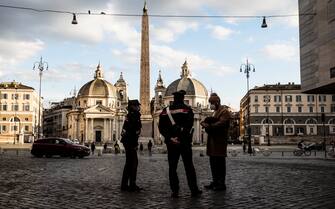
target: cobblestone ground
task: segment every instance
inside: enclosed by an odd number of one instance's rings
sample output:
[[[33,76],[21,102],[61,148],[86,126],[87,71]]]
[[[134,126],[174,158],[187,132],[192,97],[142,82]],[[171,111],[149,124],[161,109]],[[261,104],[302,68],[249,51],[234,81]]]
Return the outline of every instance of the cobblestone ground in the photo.
[[[309,158],[272,158],[243,156],[231,157],[227,158],[227,191],[221,192],[204,191],[203,195],[198,198],[191,198],[181,161],[179,165],[179,174],[181,185],[181,197],[177,199],[171,199],[168,183],[168,172],[166,155],[156,154],[150,157],[146,155],[139,155],[138,184],[145,189],[140,193],[134,193],[120,192],[120,180],[125,159],[124,155],[114,155],[92,156],[82,159],[54,158],[33,158],[28,152],[17,156],[13,153],[8,153],[0,157],[0,208],[81,208],[187,208],[277,208],[335,208],[335,161]],[[200,187],[207,184],[210,173],[207,157],[201,157],[196,153],[194,159]]]

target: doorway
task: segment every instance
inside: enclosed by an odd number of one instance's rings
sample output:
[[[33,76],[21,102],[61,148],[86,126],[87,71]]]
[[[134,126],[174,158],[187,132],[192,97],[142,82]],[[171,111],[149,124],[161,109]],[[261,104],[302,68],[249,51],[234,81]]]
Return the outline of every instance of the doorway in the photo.
[[[95,141],[98,143],[102,142],[101,141],[101,131],[96,131],[95,134],[96,138],[95,136]]]

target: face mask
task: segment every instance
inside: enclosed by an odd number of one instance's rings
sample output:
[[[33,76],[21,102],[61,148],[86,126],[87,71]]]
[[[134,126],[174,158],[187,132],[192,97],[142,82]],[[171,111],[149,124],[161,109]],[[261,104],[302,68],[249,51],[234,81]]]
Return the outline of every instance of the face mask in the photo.
[[[212,110],[216,110],[216,105],[212,104],[210,106],[211,111]]]

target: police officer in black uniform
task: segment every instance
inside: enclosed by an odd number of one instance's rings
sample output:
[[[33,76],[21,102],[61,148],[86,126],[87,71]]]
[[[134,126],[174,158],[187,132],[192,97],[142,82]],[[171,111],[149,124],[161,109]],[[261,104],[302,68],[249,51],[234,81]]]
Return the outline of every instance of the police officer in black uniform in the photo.
[[[188,184],[191,192],[192,197],[196,197],[202,193],[202,191],[198,189],[196,175],[192,157],[192,142],[193,128],[194,114],[191,108],[184,103],[184,95],[187,93],[183,90],[181,90],[173,93],[174,97],[173,104],[163,109],[160,115],[159,125],[159,129],[160,133],[164,136],[167,147],[168,152],[169,174],[170,187],[172,191],[172,197],[177,198],[179,194],[179,181],[177,173],[177,167],[180,156],[182,157],[186,173]]]
[[[133,192],[143,190],[136,185],[136,179],[138,162],[137,151],[138,144],[138,140],[141,130],[142,125],[141,124],[140,115],[141,117],[140,110],[140,104],[138,100],[129,100],[128,103],[128,114],[127,114],[123,125],[123,129],[121,135],[121,141],[125,147],[126,157],[126,162],[124,168],[121,185],[121,191],[129,191]]]

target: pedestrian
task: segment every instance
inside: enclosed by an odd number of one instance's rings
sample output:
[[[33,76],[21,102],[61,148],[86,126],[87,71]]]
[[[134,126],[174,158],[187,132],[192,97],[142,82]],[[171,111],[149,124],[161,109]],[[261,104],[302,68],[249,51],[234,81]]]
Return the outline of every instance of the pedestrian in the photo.
[[[147,143],[149,155],[151,156],[152,147],[153,145],[151,140],[149,140],[148,145]]]
[[[192,144],[193,128],[194,114],[191,107],[185,104],[184,103],[184,95],[187,93],[183,90],[181,90],[173,93],[174,97],[173,103],[169,106],[163,109],[159,117],[159,131],[164,137],[167,148],[168,156],[169,171],[169,175],[170,187],[172,191],[171,197],[176,198],[179,196],[179,181],[177,173],[177,168],[180,156],[182,157],[183,162],[187,178],[189,188],[190,188],[192,197],[198,196],[203,192],[198,189],[196,174],[195,169],[193,164],[192,153]]]
[[[208,185],[205,186],[206,189],[210,189],[216,191],[226,190],[225,180],[226,174],[226,165],[227,149],[227,145],[228,133],[231,120],[231,113],[228,106],[222,105],[221,104],[220,98],[216,93],[212,93],[209,99],[210,107],[214,111],[212,117],[208,117],[200,123],[208,134],[207,147],[207,154],[209,157],[210,165],[212,176],[212,182]]]
[[[91,145],[91,151],[92,155],[94,155],[95,147],[95,142],[92,142]]]
[[[107,143],[107,141],[104,145],[104,150],[106,153],[107,149],[107,145],[108,147]]]
[[[120,148],[118,142],[116,141],[114,145],[115,153],[116,154],[120,153]]]
[[[243,153],[246,153],[246,146],[247,140],[246,142],[246,137],[243,137]]]
[[[141,153],[143,150],[143,144],[144,143],[140,142],[140,148],[139,149]]]
[[[141,132],[142,125],[141,124],[140,104],[138,100],[129,100],[127,110],[128,108],[128,114],[127,114],[124,122],[122,131],[121,136],[122,136],[121,141],[125,148],[126,156],[126,160],[123,172],[121,184],[121,191],[139,192],[143,189],[136,185],[136,179],[138,163],[137,149],[138,147],[138,139]]]

